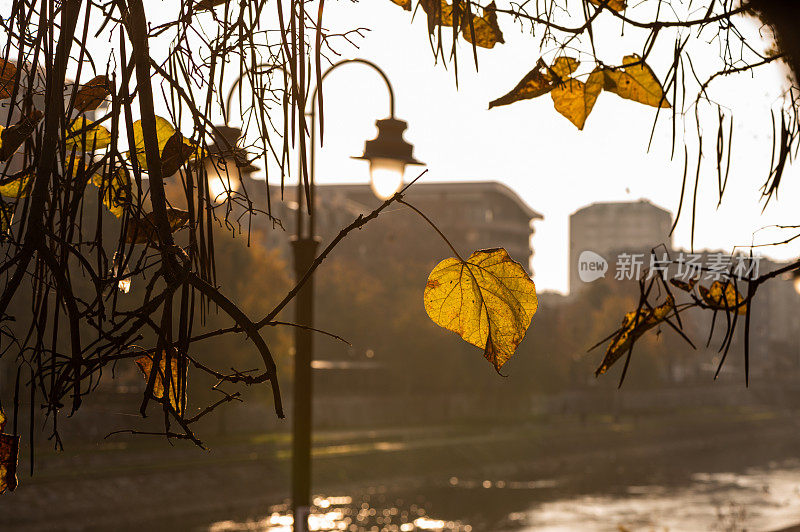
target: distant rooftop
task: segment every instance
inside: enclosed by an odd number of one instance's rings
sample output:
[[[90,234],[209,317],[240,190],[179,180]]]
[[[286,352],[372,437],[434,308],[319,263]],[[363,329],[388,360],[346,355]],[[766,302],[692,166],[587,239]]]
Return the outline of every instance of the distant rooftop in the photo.
[[[611,208],[630,208],[635,206],[638,207],[648,207],[667,213],[671,218],[672,212],[664,208],[654,204],[650,201],[646,199],[640,199],[633,201],[621,201],[595,202],[590,204],[575,211],[573,215],[589,210]]]
[[[441,182],[416,182],[407,193],[412,196],[440,193],[466,193],[484,194],[488,192],[495,192],[509,199],[523,211],[530,220],[543,220],[543,215],[534,210],[514,191],[504,184],[496,181],[443,181]],[[318,184],[319,189],[337,189],[346,192],[371,192],[368,184]]]

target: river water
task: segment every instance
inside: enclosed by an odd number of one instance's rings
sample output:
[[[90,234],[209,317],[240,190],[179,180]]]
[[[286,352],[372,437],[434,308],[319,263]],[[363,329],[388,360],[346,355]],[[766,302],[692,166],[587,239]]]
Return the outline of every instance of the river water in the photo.
[[[442,530],[464,532],[491,531],[495,532],[628,531],[775,531],[800,523],[800,460],[783,460],[737,471],[696,471],[678,481],[670,481],[670,475],[655,475],[656,483],[632,483],[606,478],[602,485],[594,484],[595,478],[509,479],[450,478],[440,483],[421,487],[413,492],[397,493],[386,487],[374,487],[360,493],[316,497],[317,510],[311,520],[313,530],[382,531]],[[246,521],[220,521],[209,526],[213,532],[255,530],[287,532],[291,531],[291,517],[285,504],[272,507],[268,515]],[[638,479],[648,477],[645,467]]]

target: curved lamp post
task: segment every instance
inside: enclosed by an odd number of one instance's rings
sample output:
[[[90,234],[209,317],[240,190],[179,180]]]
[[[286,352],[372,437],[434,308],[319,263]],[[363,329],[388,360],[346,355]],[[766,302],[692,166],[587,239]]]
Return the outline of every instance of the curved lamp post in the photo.
[[[307,532],[311,501],[312,380],[311,364],[313,357],[313,275],[303,286],[295,297],[295,323],[300,326],[295,328],[295,369],[293,423],[292,469],[292,503],[295,532]],[[405,165],[423,165],[413,157],[413,146],[402,137],[408,123],[394,117],[395,101],[394,92],[387,76],[377,65],[365,59],[346,59],[332,65],[320,77],[321,84],[332,71],[346,64],[360,64],[370,67],[381,76],[389,93],[389,117],[375,122],[379,132],[375,139],[366,141],[363,154],[353,158],[367,160],[370,166],[370,184],[373,192],[379,199],[386,200],[402,188]],[[315,210],[314,206],[315,184],[316,122],[317,118],[315,105],[319,87],[315,87],[310,100],[311,110],[305,114],[310,118],[309,198],[310,212],[304,216],[302,207],[303,181],[298,178],[297,193],[297,219],[296,236],[292,238],[293,257],[296,280],[302,279],[315,259],[319,240],[315,235]],[[230,109],[233,92],[251,68],[238,77],[229,91],[225,109]],[[260,64],[253,68],[265,68],[264,73],[270,72],[275,66],[266,64]],[[299,171],[304,162],[300,154]]]
[[[313,356],[313,276],[306,283],[297,295],[295,302],[295,323],[302,327],[295,327],[295,371],[293,427],[292,496],[295,532],[304,532],[308,531],[308,518],[311,502],[311,459],[312,405],[312,380],[311,363]],[[378,134],[375,139],[366,141],[363,155],[354,158],[369,160],[372,191],[381,199],[388,199],[402,187],[404,166],[424,164],[413,158],[413,146],[403,139],[407,123],[394,117],[394,92],[386,74],[375,63],[362,59],[347,59],[334,64],[323,73],[320,79],[321,84],[332,71],[346,64],[357,63],[370,67],[380,75],[388,89],[390,101],[389,117],[376,122]],[[319,87],[315,87],[310,100],[311,110],[308,114],[311,124],[310,141],[309,190],[311,211],[308,215],[308,232],[303,231],[302,197],[303,193],[302,180],[298,180],[297,193],[297,236],[292,240],[296,278],[300,279],[310,267],[315,258],[319,240],[315,235],[314,195],[315,181],[316,115],[315,105]]]

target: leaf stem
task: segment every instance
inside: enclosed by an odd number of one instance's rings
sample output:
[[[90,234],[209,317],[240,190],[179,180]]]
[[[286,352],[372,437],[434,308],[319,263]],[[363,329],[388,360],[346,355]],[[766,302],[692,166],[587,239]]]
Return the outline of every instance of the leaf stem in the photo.
[[[417,208],[401,199],[398,199],[398,203],[400,203],[411,209],[425,220],[439,235],[445,242],[456,256],[462,263],[466,262],[461,256],[452,244],[437,226],[423,213]]]

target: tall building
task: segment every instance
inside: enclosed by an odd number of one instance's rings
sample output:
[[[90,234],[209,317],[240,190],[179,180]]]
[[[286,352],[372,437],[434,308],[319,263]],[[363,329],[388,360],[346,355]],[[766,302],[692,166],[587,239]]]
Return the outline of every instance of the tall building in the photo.
[[[579,276],[579,258],[584,251],[592,251],[608,261],[609,272],[612,276],[618,252],[633,252],[649,254],[651,249],[662,244],[672,250],[670,231],[673,217],[670,212],[645,200],[640,200],[635,202],[602,202],[592,204],[577,211],[570,216],[570,247],[569,251],[570,269],[569,286],[570,294],[576,294],[584,285]]]

